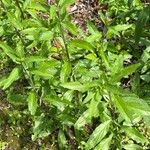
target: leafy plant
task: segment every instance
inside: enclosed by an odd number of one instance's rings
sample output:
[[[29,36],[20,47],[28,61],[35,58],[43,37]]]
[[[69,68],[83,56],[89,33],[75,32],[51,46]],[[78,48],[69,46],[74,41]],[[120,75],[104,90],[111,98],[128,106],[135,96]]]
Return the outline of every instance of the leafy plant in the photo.
[[[5,117],[4,121],[0,123],[3,128],[8,131],[13,130],[12,136],[19,137],[23,142],[19,144],[18,149],[26,148],[30,149],[36,145],[41,148],[60,149],[83,149],[88,150],[93,149],[97,150],[120,149],[150,149],[150,119],[149,92],[150,88],[149,84],[150,80],[149,61],[150,56],[149,27],[149,6],[144,6],[144,3],[137,1],[118,1],[108,0],[101,3],[109,6],[106,11],[100,10],[99,16],[105,25],[103,32],[98,30],[91,21],[87,22],[88,34],[81,30],[78,26],[71,22],[70,15],[65,8],[74,3],[74,0],[61,0],[49,5],[46,1],[24,0],[26,1],[18,0],[13,1],[9,0],[0,0],[1,12],[0,31],[1,41],[0,43],[2,63],[1,68],[2,76],[0,80],[1,93],[4,93],[0,101],[4,106],[0,110]],[[13,148],[14,144],[9,141],[8,137],[0,135],[2,141],[8,141],[9,147]],[[32,139],[31,145],[26,145],[26,143],[21,135]],[[143,32],[142,37],[139,33]]]

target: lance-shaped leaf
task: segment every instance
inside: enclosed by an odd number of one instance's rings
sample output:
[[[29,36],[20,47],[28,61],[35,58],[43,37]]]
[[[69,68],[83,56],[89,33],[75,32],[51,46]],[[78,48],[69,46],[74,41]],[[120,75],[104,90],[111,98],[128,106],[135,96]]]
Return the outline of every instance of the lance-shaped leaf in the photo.
[[[46,60],[47,59],[39,56],[30,56],[26,58],[25,59],[26,64],[27,63],[36,62],[42,62]]]
[[[48,94],[50,95],[46,95],[44,98],[44,102],[45,101],[49,104],[55,106],[61,111],[63,111],[65,107],[69,105],[70,107],[71,103],[71,102],[65,99],[61,99],[58,95],[54,94]]]
[[[67,141],[63,130],[59,130],[58,137],[59,148],[63,150],[63,148],[64,150],[67,143]]]
[[[146,137],[143,136],[139,131],[132,127],[129,127],[125,126],[121,128],[126,132],[126,133],[128,136],[134,140],[143,144],[146,143],[148,144],[149,143],[147,138],[146,140]]]
[[[73,46],[76,47],[83,49],[92,51],[94,48],[89,42],[82,40],[75,39],[77,40],[73,40],[69,43]]]
[[[150,108],[148,104],[144,100],[139,98],[135,96],[125,96],[127,97],[122,97],[125,103],[128,107],[128,109],[132,110],[132,113],[134,113],[138,115],[143,115],[150,116]]]
[[[138,17],[137,24],[136,22],[135,35],[135,42],[138,46],[138,42],[140,41],[141,36],[143,32],[144,27],[148,21],[150,17],[150,10],[149,6],[147,7],[145,7],[140,13]]]
[[[113,135],[112,133],[109,137],[104,139],[96,146],[94,150],[109,150],[111,143]]]
[[[114,96],[114,98],[113,96],[114,102],[116,106],[119,111],[119,112],[124,119],[128,122],[130,122],[132,117],[131,112],[130,110],[129,112],[128,106],[123,100],[122,98],[118,96]]]
[[[64,65],[63,63],[60,75],[60,80],[62,83],[67,82],[68,79],[70,75],[71,71],[71,66],[70,62],[64,62]]]
[[[87,109],[78,119],[75,124],[75,128],[79,130],[82,128],[80,127],[84,127],[83,126],[91,121],[91,115],[90,117],[89,112]]]
[[[101,142],[101,141],[105,136],[108,132],[110,125],[111,121],[109,120],[99,125],[93,132],[90,136],[86,144],[86,150],[89,150],[93,148],[100,142]]]
[[[20,59],[16,56],[15,51],[9,46],[5,43],[0,42],[0,48],[2,48],[5,54],[9,56],[15,63],[18,63]]]
[[[17,67],[13,69],[9,76],[5,81],[5,83],[3,83],[4,87],[3,85],[3,90],[7,89],[14,81],[18,80],[20,76],[19,71],[19,67],[18,69]]]
[[[122,147],[126,150],[143,150],[143,147],[142,147],[137,144],[128,144]]]
[[[141,116],[150,116],[150,108],[148,104],[143,100],[138,98],[138,97],[134,95],[126,96],[128,95],[124,96],[116,96],[115,94],[114,101],[114,102],[120,113],[125,120],[130,122],[131,119],[133,119],[133,117],[138,116],[136,117]]]
[[[141,65],[139,64],[134,64],[132,65],[131,65],[122,69],[111,77],[111,82],[119,82],[121,78],[122,78],[131,74],[137,70],[137,68]]]
[[[76,1],[74,0],[59,0],[59,3],[58,3],[61,8],[66,7],[74,3]]]
[[[99,86],[100,84],[99,80],[95,81],[97,80],[94,81],[89,83],[85,83],[81,84],[80,82],[69,82],[61,84],[62,87],[72,90],[76,90],[79,91],[84,92],[90,89],[90,88]]]
[[[28,99],[27,97],[28,104],[28,108],[31,114],[31,115],[35,115],[38,105],[36,95],[36,93],[32,91],[29,93]]]
[[[68,89],[75,90],[83,92],[88,90],[88,87],[87,86],[82,84],[79,82],[69,82],[61,84],[61,86]]]

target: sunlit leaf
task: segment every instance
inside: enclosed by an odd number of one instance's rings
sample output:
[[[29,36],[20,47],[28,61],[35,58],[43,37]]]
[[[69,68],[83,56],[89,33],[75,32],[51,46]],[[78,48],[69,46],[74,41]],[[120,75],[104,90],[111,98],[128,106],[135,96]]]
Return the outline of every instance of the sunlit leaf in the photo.
[[[78,82],[68,82],[70,83],[65,83],[61,84],[62,86],[62,87],[73,90],[82,91],[86,91],[88,89],[87,86],[84,85]]]
[[[59,130],[58,137],[59,148],[62,149],[64,149],[66,144],[67,144],[67,141],[64,133],[63,130]]]
[[[123,100],[121,97],[115,96],[114,99],[115,104],[119,111],[119,112],[126,121],[130,122],[132,120],[130,118],[132,117],[131,113],[128,108],[128,106]]]
[[[121,31],[124,31],[128,29],[133,27],[134,26],[130,24],[130,25],[125,24],[119,25],[121,24],[114,26],[110,26],[108,29],[107,33],[107,37],[110,38],[117,35],[118,36],[119,36]]]
[[[82,126],[83,128],[83,126],[91,121],[91,116],[89,115],[89,111],[87,110],[79,117],[74,126],[75,126],[75,128],[79,130],[79,128],[80,130]]]
[[[31,114],[31,115],[35,115],[38,105],[36,94],[35,92],[31,91],[29,94],[27,99],[28,103],[28,108]]]
[[[52,40],[53,36],[53,32],[51,31],[44,31],[46,32],[42,32],[40,35],[39,40],[44,41],[48,41]]]
[[[82,40],[72,40],[70,43],[71,45],[79,48],[92,51],[94,48],[91,44],[86,41]]]
[[[142,147],[137,144],[128,144],[124,146],[123,146],[125,150],[143,150],[143,147]]]
[[[64,62],[64,65],[63,63],[60,75],[60,80],[62,83],[67,82],[71,72],[71,66],[70,62]]]
[[[0,46],[4,51],[6,54],[7,55],[16,63],[18,63],[19,59],[16,55],[14,50],[9,46],[5,43],[0,42]]]
[[[109,150],[112,140],[113,134],[112,134],[107,138],[103,139],[95,148],[95,150]]]
[[[60,0],[58,4],[59,4],[60,7],[65,7],[74,3],[76,1],[74,0]]]
[[[150,117],[150,106],[146,103],[147,102],[137,97],[133,96],[129,97],[131,96],[125,96],[127,97],[122,97],[124,101],[128,107],[128,109],[132,110],[133,113],[140,115],[149,115]]]
[[[20,73],[19,67],[18,69],[17,67],[13,69],[9,76],[5,81],[3,88],[4,90],[8,88],[12,83],[20,78],[20,74],[19,71]]]
[[[105,136],[107,133],[108,132],[111,121],[109,120],[99,125],[93,132],[90,136],[86,144],[86,149],[89,150],[93,148],[100,142],[101,142],[101,141]]]
[[[126,67],[122,69],[120,69],[120,71],[115,74],[111,77],[111,81],[114,82],[119,82],[121,78],[122,78],[131,74],[135,71],[137,70],[137,68],[141,65],[139,64],[133,64],[131,65]]]
[[[123,130],[125,130],[126,134],[131,138],[134,140],[144,144],[144,143],[148,143],[148,139],[145,139],[147,138],[143,136],[139,131],[132,127],[123,127]]]
[[[68,21],[66,21],[63,25],[71,34],[76,35],[77,35],[78,30],[76,26],[70,22]]]
[[[26,64],[27,63],[34,62],[41,62],[46,60],[47,59],[39,56],[30,56],[26,58],[25,59]]]

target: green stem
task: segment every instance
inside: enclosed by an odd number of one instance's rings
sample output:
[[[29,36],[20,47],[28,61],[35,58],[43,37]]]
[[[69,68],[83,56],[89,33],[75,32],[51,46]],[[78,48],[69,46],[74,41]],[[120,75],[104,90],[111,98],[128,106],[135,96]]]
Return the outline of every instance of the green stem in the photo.
[[[60,13],[60,9],[57,3],[58,12],[57,10],[57,13],[58,19],[60,32],[62,39],[64,43],[64,46],[63,55],[66,56],[68,62],[69,61],[70,63],[70,59],[68,47],[65,37],[63,30],[64,32],[64,30],[61,23],[62,21]],[[64,52],[64,50],[65,50],[65,51]]]

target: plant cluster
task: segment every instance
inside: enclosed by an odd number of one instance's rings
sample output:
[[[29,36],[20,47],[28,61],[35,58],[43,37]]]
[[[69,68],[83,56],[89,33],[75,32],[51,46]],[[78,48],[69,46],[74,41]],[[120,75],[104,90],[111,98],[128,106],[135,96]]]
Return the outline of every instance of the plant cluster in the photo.
[[[100,10],[99,15],[104,25],[103,31],[99,31],[95,25],[89,20],[87,24],[88,33],[84,31],[72,22],[70,16],[65,8],[74,3],[74,0],[59,0],[52,4],[48,4],[45,0],[0,0],[0,13],[1,17],[0,24],[0,56],[1,60],[0,71],[0,115],[0,124],[1,128],[0,133],[0,145],[1,149],[9,148],[12,149],[60,149],[103,150],[115,149],[136,150],[150,149],[150,67],[150,7],[148,2],[143,2],[139,0],[101,0],[100,4],[107,7],[106,11]]]

